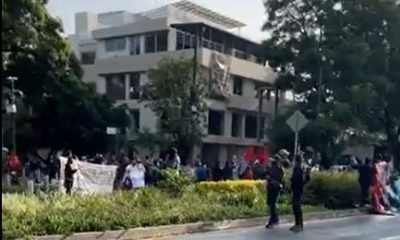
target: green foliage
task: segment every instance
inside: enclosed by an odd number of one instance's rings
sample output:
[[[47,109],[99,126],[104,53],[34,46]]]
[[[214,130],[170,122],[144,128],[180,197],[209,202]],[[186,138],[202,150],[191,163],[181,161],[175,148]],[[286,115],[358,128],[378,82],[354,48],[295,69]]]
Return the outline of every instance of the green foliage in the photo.
[[[355,204],[359,202],[360,191],[357,178],[357,174],[351,173],[317,172],[311,174],[311,179],[306,188],[304,196],[305,203],[312,205],[322,205],[330,209],[347,208],[352,208]],[[209,182],[204,182],[197,184],[195,188],[199,193],[204,194],[208,192],[215,192],[222,195],[227,195],[232,194],[236,197],[229,198],[232,200],[238,199],[243,203],[253,203],[265,199],[266,191],[266,185],[265,181],[253,181],[241,180],[239,181]],[[290,172],[285,172],[285,186],[284,193],[279,200],[280,203],[286,204],[290,204],[290,195],[288,194],[290,190]],[[240,196],[235,195],[240,194]]]
[[[66,40],[62,35],[61,23],[46,11],[46,0],[40,1],[4,0],[2,11],[2,53],[8,57],[2,60],[5,71],[3,75],[2,86],[6,84],[5,77],[10,76],[18,77],[16,88],[22,90],[25,95],[17,117],[17,138],[19,149],[23,151],[29,148],[42,147],[50,147],[56,149],[67,147],[78,153],[92,153],[104,150],[108,141],[105,132],[106,126],[114,126],[124,129],[128,121],[123,107],[113,108],[110,102],[98,95],[86,84],[80,81],[83,73],[79,62],[73,54]]]
[[[117,230],[138,227],[154,226],[202,221],[209,221],[264,216],[267,211],[264,199],[255,204],[250,195],[244,198],[241,192],[225,194],[215,192],[199,193],[192,189],[185,190],[177,199],[166,192],[151,188],[147,188],[142,190],[133,192],[117,192],[109,195],[75,196],[70,197],[57,194],[48,195],[44,198],[22,195],[2,195],[3,204],[2,213],[3,220],[2,227],[3,238],[8,239],[34,235],[67,234],[74,232],[111,230]],[[280,214],[290,214],[290,205],[281,204],[280,209]],[[322,210],[320,207],[305,207],[306,211]],[[242,204],[242,199],[248,199]]]
[[[314,120],[311,119],[307,126],[303,129],[301,131],[299,135],[299,143],[303,148],[307,147],[311,147],[316,151],[322,154],[322,165],[325,167],[330,167],[341,154],[344,149],[346,142],[338,140],[344,131],[340,124],[329,117],[323,116]],[[282,112],[274,119],[271,126],[267,131],[270,142],[271,151],[276,152],[283,148],[290,150],[294,149],[294,141],[295,135],[294,133],[287,124],[286,121],[294,112],[298,106],[294,106]]]
[[[400,167],[400,148],[398,138],[400,134],[400,112],[398,97],[400,93],[400,34],[398,30],[400,26],[400,5],[394,0],[385,1],[365,0],[351,0],[347,1],[333,0],[310,1],[300,0],[270,0],[265,2],[268,18],[263,28],[272,35],[264,44],[264,53],[270,64],[280,75],[277,85],[282,89],[292,89],[304,100],[298,105],[303,111],[309,113],[313,118],[324,117],[339,125],[344,129],[351,128],[373,132],[382,132],[386,134],[389,146],[397,161],[396,165]]]
[[[175,196],[180,194],[187,189],[187,187],[191,185],[194,181],[187,176],[183,174],[179,174],[176,170],[171,169],[167,169],[165,170],[161,170],[160,175],[161,173],[161,181],[156,185],[159,187],[170,193]]]
[[[203,128],[205,121],[205,114],[206,106],[204,101],[205,97],[204,85],[202,81],[197,80],[193,82],[193,61],[181,58],[177,59],[165,57],[159,63],[157,68],[153,69],[149,72],[149,78],[152,80],[148,87],[150,94],[150,100],[149,105],[160,119],[160,124],[159,129],[162,136],[167,139],[171,140],[181,152],[181,155],[184,162],[190,151],[193,146],[200,143],[203,136]]]
[[[267,212],[265,198],[266,194],[265,181],[248,181],[202,182],[190,188],[190,180],[184,177],[180,177],[170,171],[163,172],[165,179],[164,190],[149,188],[137,191],[120,192],[104,195],[67,196],[54,193],[47,195],[32,195],[2,194],[3,203],[2,214],[3,219],[2,230],[5,239],[36,235],[59,234],[66,234],[74,232],[93,231],[116,230],[138,227],[154,226],[194,222],[265,216]],[[320,172],[312,174],[311,181],[307,186],[304,198],[308,205],[303,208],[307,212],[325,209],[321,205],[331,208],[344,208],[353,207],[358,200],[359,192],[356,174]],[[283,194],[279,200],[280,214],[287,214],[291,213],[290,198],[289,194]],[[171,189],[179,189],[180,194],[171,194]]]

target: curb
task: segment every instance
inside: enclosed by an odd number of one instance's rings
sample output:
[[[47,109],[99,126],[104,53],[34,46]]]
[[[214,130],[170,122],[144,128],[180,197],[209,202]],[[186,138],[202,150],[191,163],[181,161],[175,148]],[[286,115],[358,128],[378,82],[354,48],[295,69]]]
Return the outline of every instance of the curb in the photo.
[[[175,225],[171,225],[154,227],[136,228],[124,230],[119,230],[100,232],[94,232],[74,233],[68,236],[60,235],[40,236],[33,238],[37,240],[87,240],[91,239],[108,240],[114,239],[123,240],[144,239],[148,239],[179,235],[191,234],[196,233],[224,230],[230,229],[254,227],[264,225],[268,217],[259,217],[257,218],[230,220],[226,220],[214,222],[201,222]],[[365,213],[361,212],[357,209],[351,210],[330,211],[304,214],[304,221],[309,221],[339,218],[364,215]],[[281,223],[288,223],[292,221],[293,217],[289,215],[281,216]]]

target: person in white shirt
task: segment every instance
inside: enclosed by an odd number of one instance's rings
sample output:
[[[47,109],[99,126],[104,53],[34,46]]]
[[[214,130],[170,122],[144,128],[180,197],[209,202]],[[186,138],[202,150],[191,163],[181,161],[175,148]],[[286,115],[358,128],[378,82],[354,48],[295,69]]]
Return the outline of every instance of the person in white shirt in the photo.
[[[125,172],[124,178],[124,183],[128,183],[125,187],[129,189],[137,189],[144,188],[145,186],[145,173],[146,171],[144,166],[141,162],[140,160],[138,161],[134,161],[126,167]]]

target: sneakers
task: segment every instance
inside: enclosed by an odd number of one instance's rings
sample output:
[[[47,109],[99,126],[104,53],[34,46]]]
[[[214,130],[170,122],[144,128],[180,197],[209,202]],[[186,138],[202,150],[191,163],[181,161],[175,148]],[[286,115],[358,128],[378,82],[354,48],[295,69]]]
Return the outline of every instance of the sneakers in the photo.
[[[292,227],[291,226],[290,231],[291,231],[296,233],[304,231],[303,230],[303,226],[297,225]]]

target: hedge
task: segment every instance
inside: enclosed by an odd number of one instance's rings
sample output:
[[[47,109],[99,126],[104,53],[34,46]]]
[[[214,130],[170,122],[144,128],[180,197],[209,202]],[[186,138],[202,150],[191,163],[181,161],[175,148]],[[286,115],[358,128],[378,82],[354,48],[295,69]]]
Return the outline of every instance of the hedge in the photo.
[[[179,194],[167,192],[165,189],[149,188],[134,192],[119,192],[103,195],[67,196],[56,193],[44,195],[2,194],[3,203],[2,214],[3,221],[2,225],[3,239],[10,239],[27,236],[57,234],[66,234],[74,232],[116,230],[131,228],[195,222],[265,216],[267,212],[265,201],[265,185],[263,181],[228,181],[224,182],[206,182],[182,188]],[[305,211],[315,211],[324,209],[321,205],[337,204],[343,207],[350,203],[356,202],[358,189],[356,175],[320,173],[314,174],[306,192],[306,200],[316,206],[305,205]],[[291,214],[290,198],[288,194],[284,194],[280,200],[279,208],[281,214]]]
[[[333,209],[350,208],[355,206],[359,202],[360,196],[360,187],[357,179],[358,175],[354,173],[348,172],[337,173],[333,172],[316,172],[311,174],[311,179],[306,187],[303,201],[307,204],[314,205],[322,205],[328,208]],[[224,194],[243,192],[255,193],[262,198],[264,198],[266,194],[266,185],[265,181],[254,181],[243,180],[239,181],[211,182],[203,182],[196,185],[196,190],[200,192],[214,192]],[[289,203],[290,183],[290,174],[288,171],[285,175],[285,188],[279,202]]]

